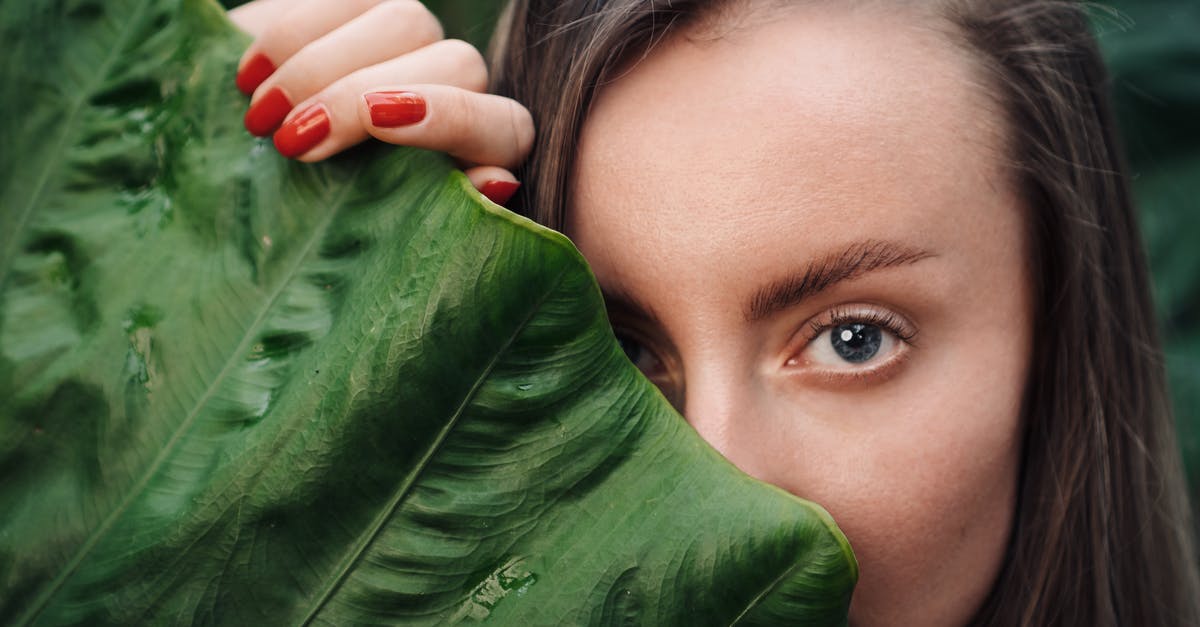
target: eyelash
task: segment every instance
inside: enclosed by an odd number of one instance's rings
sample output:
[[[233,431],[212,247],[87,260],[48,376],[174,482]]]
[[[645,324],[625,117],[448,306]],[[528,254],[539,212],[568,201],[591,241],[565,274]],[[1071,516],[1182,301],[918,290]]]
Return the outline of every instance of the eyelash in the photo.
[[[825,331],[845,324],[858,323],[863,323],[880,327],[890,332],[906,344],[913,345],[917,333],[915,329],[900,316],[893,312],[867,308],[851,309],[850,307],[840,306],[829,310],[827,315],[812,320],[808,323],[810,334],[805,343],[805,347]]]
[[[915,347],[916,328],[901,315],[866,304],[835,307],[808,322],[808,330],[798,347],[792,352],[785,365],[798,368],[799,374],[821,385],[833,387],[862,384],[867,385],[882,383],[899,373],[910,356],[910,348]],[[893,335],[900,342],[900,350],[885,361],[863,368],[836,370],[804,367],[801,356],[826,332],[839,326],[854,323],[876,326]]]

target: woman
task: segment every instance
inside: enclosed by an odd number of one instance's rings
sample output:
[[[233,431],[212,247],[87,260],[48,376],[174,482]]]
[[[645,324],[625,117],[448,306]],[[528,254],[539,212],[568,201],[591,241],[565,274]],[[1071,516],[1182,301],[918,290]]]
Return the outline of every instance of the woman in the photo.
[[[629,355],[709,442],[747,473],[826,506],[849,537],[862,568],[850,614],[852,624],[1198,625],[1194,558],[1140,246],[1103,89],[1104,74],[1080,9],[1071,3],[1011,0],[912,3],[659,0],[515,0],[500,27],[488,96],[484,60],[461,42],[443,42],[435,20],[415,2],[261,0],[234,15],[257,38],[241,62],[238,85],[253,95],[246,125],[291,157],[319,161],[367,137],[447,151],[469,164],[472,183],[501,204],[517,189],[511,167],[526,181],[516,208],[571,236],[592,266],[610,304],[610,318]]]

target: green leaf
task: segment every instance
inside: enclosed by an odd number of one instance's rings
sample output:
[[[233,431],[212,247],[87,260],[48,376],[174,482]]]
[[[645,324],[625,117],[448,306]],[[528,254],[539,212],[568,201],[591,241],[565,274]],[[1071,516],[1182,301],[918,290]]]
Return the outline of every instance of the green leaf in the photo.
[[[704,443],[624,358],[609,329],[598,289],[582,258],[565,238],[484,201],[441,155],[373,147],[319,167],[289,162],[239,128],[245,102],[233,87],[233,69],[245,42],[213,3],[199,0],[2,0],[0,18],[4,36],[0,230],[0,624],[274,624],[445,623],[489,619],[497,624],[843,624],[857,568],[845,539],[822,509],[741,474]]]

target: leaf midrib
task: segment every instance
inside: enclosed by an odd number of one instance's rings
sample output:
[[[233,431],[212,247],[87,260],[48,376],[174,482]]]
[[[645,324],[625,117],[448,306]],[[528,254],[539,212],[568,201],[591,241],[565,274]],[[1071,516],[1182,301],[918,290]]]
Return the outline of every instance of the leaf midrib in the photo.
[[[67,138],[75,135],[75,127],[81,108],[99,91],[98,87],[106,80],[127,44],[134,29],[132,26],[123,31],[118,40],[118,45],[111,46],[109,55],[93,74],[94,80],[83,89],[78,91],[79,97],[71,102],[65,122],[57,126],[61,129],[54,147],[43,161],[44,166],[28,203],[20,212],[0,260],[0,288],[4,285],[12,266],[12,262],[28,220],[40,200],[49,181],[51,171],[65,160],[51,157],[65,153]],[[135,24],[139,22],[153,0],[142,0],[134,12],[134,19],[130,19],[127,24]]]
[[[221,369],[213,379],[146,471],[133,486],[121,502],[90,535],[60,573],[40,595],[16,624],[21,626],[28,625],[39,616],[69,577],[73,575],[90,552],[143,491],[183,438],[213,395],[251,344],[279,298],[305,263],[315,246],[323,237],[334,219],[345,205],[345,197],[354,186],[350,182],[356,179],[361,170],[360,166],[354,169],[332,203],[323,220],[314,230],[312,235],[298,254],[294,263],[281,277],[273,291]]]
[[[345,582],[357,564],[393,516],[405,498],[456,426],[459,420],[497,364],[527,327],[545,303],[558,287],[566,273],[565,267],[556,275],[540,298],[535,301],[525,316],[495,353],[492,359],[480,373],[454,413],[439,432],[413,469],[401,483],[387,504],[360,536],[359,540],[342,559],[334,577],[300,624],[305,627],[311,624]]]
[[[734,618],[728,627],[736,627],[750,611],[755,608],[783,582],[799,571],[808,563],[807,559],[798,558],[782,573],[757,595],[747,603],[746,607]],[[829,518],[818,516],[827,532],[833,535],[835,539],[839,537],[840,533]],[[850,550],[844,538],[837,542],[843,552]],[[857,577],[857,568],[853,567],[853,571]],[[807,554],[813,553],[810,548]],[[810,510],[810,514],[816,513]]]
[[[750,611],[756,607],[785,580],[789,578],[799,569],[805,564],[803,560],[798,559],[757,595],[747,603],[746,607],[729,623],[729,627],[734,627],[739,624],[742,620]]]

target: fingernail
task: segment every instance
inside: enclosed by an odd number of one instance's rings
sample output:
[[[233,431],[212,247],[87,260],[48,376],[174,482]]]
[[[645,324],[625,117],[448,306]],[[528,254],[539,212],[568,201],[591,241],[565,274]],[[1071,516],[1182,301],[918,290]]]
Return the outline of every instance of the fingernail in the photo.
[[[291,102],[279,87],[273,87],[268,91],[248,109],[244,117],[244,124],[246,129],[255,136],[264,137],[272,133],[283,121],[292,108]]]
[[[274,143],[278,151],[285,157],[294,158],[306,153],[327,137],[330,131],[329,114],[324,104],[313,104],[282,126],[274,135]]]
[[[275,65],[262,53],[258,53],[249,59],[238,73],[236,79],[237,86],[245,95],[251,95],[257,87],[271,75],[276,69]]]
[[[378,127],[389,128],[410,125],[420,122],[426,116],[426,102],[420,95],[411,92],[401,91],[367,92],[363,97],[368,107],[372,124]]]
[[[520,183],[501,180],[493,180],[485,183],[480,190],[483,195],[496,204],[503,206],[515,193],[520,186]]]

